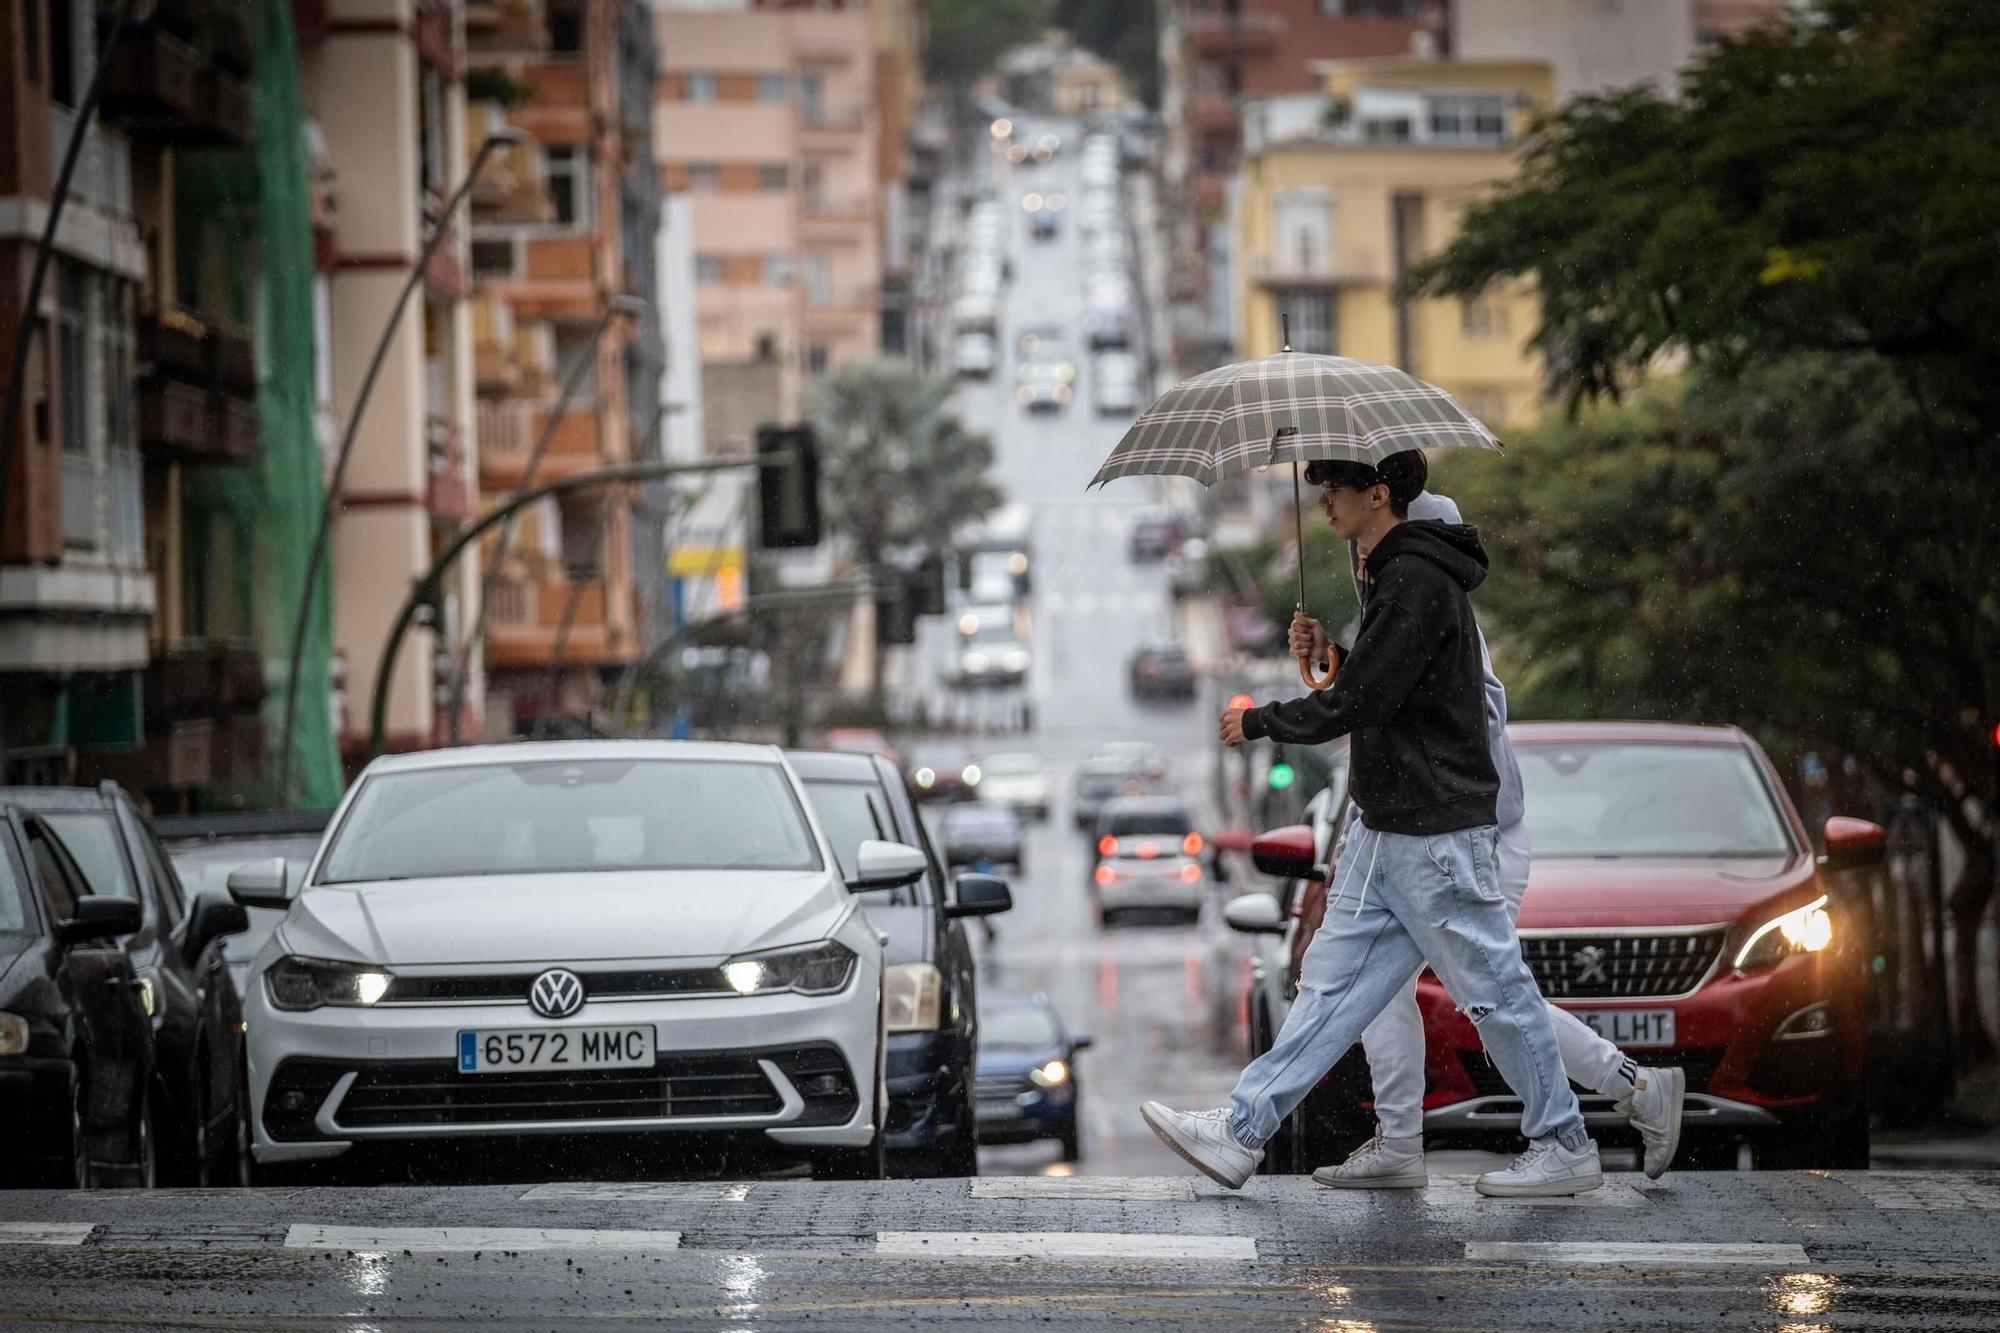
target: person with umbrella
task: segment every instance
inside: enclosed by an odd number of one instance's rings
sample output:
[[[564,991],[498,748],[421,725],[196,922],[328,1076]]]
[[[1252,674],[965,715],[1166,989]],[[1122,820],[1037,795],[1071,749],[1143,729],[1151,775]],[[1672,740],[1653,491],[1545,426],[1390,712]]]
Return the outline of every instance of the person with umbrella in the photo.
[[[1403,449],[1375,463],[1343,459],[1314,463],[1324,509],[1335,531],[1366,552],[1367,591],[1359,634],[1328,687],[1298,699],[1225,711],[1218,726],[1225,745],[1262,738],[1314,745],[1351,735],[1350,793],[1362,817],[1329,894],[1328,914],[1302,961],[1298,997],[1270,1050],[1246,1067],[1226,1108],[1186,1113],[1149,1100],[1141,1109],[1146,1123],[1174,1152],[1226,1187],[1240,1188],[1262,1159],[1264,1142],[1426,961],[1480,1031],[1486,1048],[1523,1105],[1522,1131],[1531,1146],[1508,1167],[1481,1175],[1475,1187],[1485,1195],[1537,1197],[1575,1195],[1602,1184],[1600,1160],[1567,1079],[1548,1011],[1528,967],[1496,877],[1498,778],[1488,740],[1480,641],[1468,594],[1484,580],[1488,562],[1475,528],[1407,517],[1425,483],[1421,455]]]
[[[1428,1183],[1422,1139],[1425,1037],[1413,976],[1361,1035],[1371,1076],[1377,1132],[1344,1161],[1315,1170],[1316,1182],[1334,1188],[1418,1188]],[[1550,1004],[1549,1013],[1566,1073],[1573,1082],[1608,1097],[1640,1136],[1644,1174],[1655,1180],[1667,1171],[1679,1143],[1686,1077],[1680,1068],[1644,1068],[1569,1012]],[[1518,762],[1507,732],[1508,698],[1479,633],[1488,741],[1500,786],[1496,801],[1496,877],[1511,914],[1518,916],[1529,878],[1531,850],[1525,822],[1525,800]],[[1463,520],[1453,500],[1428,489],[1427,464],[1417,469],[1424,488],[1409,505],[1408,518],[1458,524]],[[1312,662],[1324,662],[1333,650],[1321,624],[1299,611],[1289,632],[1292,649]],[[1365,601],[1364,551],[1349,544],[1357,601]],[[1339,863],[1362,823],[1350,809]],[[1322,464],[1307,466],[1305,480],[1315,486],[1324,480]]]

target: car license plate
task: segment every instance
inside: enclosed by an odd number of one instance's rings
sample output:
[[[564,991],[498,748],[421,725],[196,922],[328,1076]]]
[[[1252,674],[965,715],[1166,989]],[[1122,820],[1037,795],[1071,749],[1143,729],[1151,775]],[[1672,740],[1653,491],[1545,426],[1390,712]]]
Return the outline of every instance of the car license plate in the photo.
[[[630,1067],[647,1067],[654,1064],[655,1031],[650,1025],[621,1027],[464,1031],[458,1033],[458,1069],[461,1074]]]
[[[1620,1047],[1662,1047],[1675,1045],[1675,1011],[1668,1009],[1648,1010],[1570,1010],[1572,1014],[1605,1039]]]

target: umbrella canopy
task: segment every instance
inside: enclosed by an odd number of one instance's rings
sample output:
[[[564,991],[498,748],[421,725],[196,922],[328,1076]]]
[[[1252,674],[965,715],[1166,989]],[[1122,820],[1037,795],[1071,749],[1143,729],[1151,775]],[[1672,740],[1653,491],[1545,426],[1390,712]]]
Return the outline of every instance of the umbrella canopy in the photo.
[[[1091,487],[1128,475],[1185,475],[1209,486],[1245,468],[1289,461],[1344,460],[1376,464],[1392,454],[1418,448],[1500,448],[1500,440],[1449,393],[1396,368],[1350,358],[1285,351],[1264,358],[1228,365],[1188,379],[1161,395],[1133,424],[1090,482]]]

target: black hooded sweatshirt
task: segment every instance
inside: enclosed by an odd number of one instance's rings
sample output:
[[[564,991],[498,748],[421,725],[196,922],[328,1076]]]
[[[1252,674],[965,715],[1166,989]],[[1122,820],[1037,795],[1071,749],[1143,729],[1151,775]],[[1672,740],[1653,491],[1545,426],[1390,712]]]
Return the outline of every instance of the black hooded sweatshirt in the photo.
[[[1352,733],[1350,793],[1370,830],[1422,836],[1493,824],[1499,783],[1490,753],[1478,636],[1468,593],[1485,579],[1488,561],[1474,526],[1404,520],[1388,531],[1368,557],[1361,627],[1352,650],[1340,651],[1338,673],[1330,688],[1246,711],[1243,720],[1245,737],[1317,745]]]

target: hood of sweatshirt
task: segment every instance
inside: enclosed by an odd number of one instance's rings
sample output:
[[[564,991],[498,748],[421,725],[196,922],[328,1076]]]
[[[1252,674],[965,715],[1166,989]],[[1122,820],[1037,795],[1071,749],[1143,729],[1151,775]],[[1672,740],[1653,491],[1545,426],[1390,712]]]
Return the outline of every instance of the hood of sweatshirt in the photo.
[[[1464,524],[1450,524],[1435,520],[1405,520],[1391,529],[1369,555],[1367,568],[1371,578],[1379,578],[1388,562],[1399,557],[1410,556],[1428,560],[1441,568],[1468,592],[1478,587],[1487,576],[1488,558],[1480,542],[1477,527]]]

